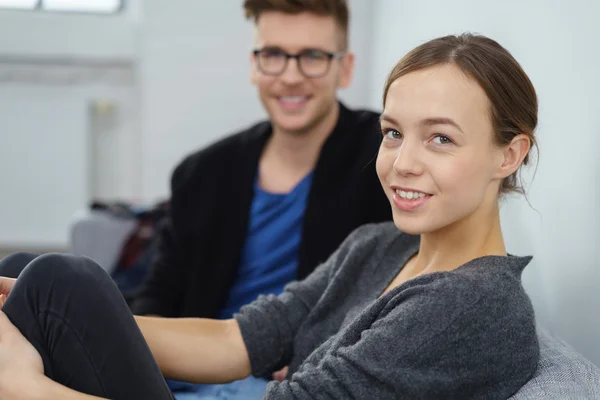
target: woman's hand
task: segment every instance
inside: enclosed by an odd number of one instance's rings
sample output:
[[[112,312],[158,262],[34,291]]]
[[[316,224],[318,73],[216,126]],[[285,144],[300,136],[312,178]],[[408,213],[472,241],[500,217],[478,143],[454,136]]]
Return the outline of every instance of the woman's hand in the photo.
[[[288,372],[288,368],[287,366],[282,369],[274,373],[273,374],[273,379],[279,382],[281,382],[285,380]]]
[[[17,398],[18,394],[22,392],[24,388],[29,388],[44,377],[44,368],[42,359],[38,352],[12,323],[6,315],[6,314],[0,311],[0,398],[4,399]]]
[[[7,297],[16,282],[16,279],[12,278],[4,277],[0,277],[0,294],[5,294]]]
[[[0,277],[0,308],[1,310],[16,281],[16,279],[4,277]]]

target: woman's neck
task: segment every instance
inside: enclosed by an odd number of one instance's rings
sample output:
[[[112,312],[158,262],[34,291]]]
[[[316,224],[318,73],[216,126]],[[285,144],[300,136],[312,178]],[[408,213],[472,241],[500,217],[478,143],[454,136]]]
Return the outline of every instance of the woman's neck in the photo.
[[[506,256],[506,250],[501,228],[498,204],[496,203],[488,210],[478,210],[470,216],[450,226],[438,231],[421,235],[419,252],[413,261],[413,270],[417,274],[421,274],[439,271],[449,271],[455,269],[469,261],[482,256],[495,255]]]

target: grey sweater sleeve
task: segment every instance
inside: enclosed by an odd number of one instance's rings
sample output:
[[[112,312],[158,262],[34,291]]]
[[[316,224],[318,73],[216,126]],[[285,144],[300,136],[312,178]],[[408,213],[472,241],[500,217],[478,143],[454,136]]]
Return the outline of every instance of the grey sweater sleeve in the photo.
[[[256,376],[265,376],[287,365],[293,354],[294,338],[299,327],[318,301],[327,287],[330,279],[348,254],[360,235],[362,228],[357,228],[324,263],[319,266],[307,277],[301,281],[295,281],[287,285],[283,293],[278,296],[270,295],[262,295],[254,302],[241,308],[240,313],[233,315],[239,325],[251,362],[252,374]]]
[[[456,275],[441,273],[421,277],[409,282],[399,291],[395,290],[382,297],[350,326],[323,344],[288,381],[269,383],[265,399],[417,399],[475,399],[479,398],[506,399],[536,368],[538,353],[535,329],[531,322],[531,310],[527,307],[519,309],[516,316],[510,302],[522,301],[522,294],[510,284],[503,288],[500,280],[482,288],[477,280],[461,279]]]

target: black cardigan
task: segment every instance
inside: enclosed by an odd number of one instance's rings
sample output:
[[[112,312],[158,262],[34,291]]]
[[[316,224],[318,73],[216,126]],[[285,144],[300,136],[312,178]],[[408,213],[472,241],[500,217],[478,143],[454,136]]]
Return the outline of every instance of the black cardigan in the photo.
[[[215,317],[224,303],[234,280],[246,234],[253,193],[253,186],[262,150],[271,133],[270,122],[261,122],[244,131],[227,137],[185,158],[175,169],[171,181],[171,195],[169,216],[160,234],[158,254],[149,274],[135,298],[131,308],[135,314],[155,314],[170,317]],[[375,173],[375,161],[381,139],[379,131],[378,114],[363,110],[352,111],[340,103],[340,117],[333,131],[324,144],[314,171],[303,223],[302,237],[299,252],[298,279],[302,279],[308,275],[335,250],[352,230],[366,223],[391,220],[391,208]]]

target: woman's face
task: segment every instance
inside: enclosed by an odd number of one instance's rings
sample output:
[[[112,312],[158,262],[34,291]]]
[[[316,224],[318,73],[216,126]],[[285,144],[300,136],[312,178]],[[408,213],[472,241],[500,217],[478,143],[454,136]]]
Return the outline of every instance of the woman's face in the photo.
[[[377,173],[392,206],[395,224],[401,231],[411,234],[418,234],[434,232],[491,210],[490,206],[497,203],[498,189],[501,182],[500,168],[504,161],[504,152],[502,148],[494,144],[489,100],[481,87],[451,63],[410,73],[397,79],[390,85],[381,119],[383,139],[377,159]]]

